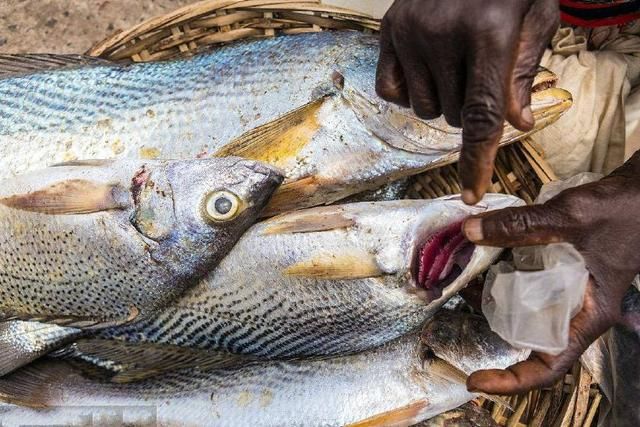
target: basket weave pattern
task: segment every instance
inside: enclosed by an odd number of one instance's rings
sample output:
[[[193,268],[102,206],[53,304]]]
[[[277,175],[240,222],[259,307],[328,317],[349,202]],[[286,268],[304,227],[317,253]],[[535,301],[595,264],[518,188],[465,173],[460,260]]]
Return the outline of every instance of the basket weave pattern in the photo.
[[[321,4],[319,0],[303,1],[281,0],[203,0],[144,22],[128,30],[119,32],[92,47],[86,54],[113,61],[130,62],[158,61],[190,56],[218,45],[242,39],[321,31],[329,29],[349,29],[370,32],[379,31],[379,21],[357,12]],[[510,399],[513,411],[502,405],[479,398],[474,403],[488,410],[496,423],[506,426],[589,426],[597,420],[596,416],[602,397],[591,376],[577,363],[572,372],[550,389],[538,390]],[[542,185],[557,178],[531,140],[525,140],[499,149],[491,191],[515,195],[532,204]],[[414,178],[409,190],[408,198],[435,198],[460,192],[457,163],[436,168]]]

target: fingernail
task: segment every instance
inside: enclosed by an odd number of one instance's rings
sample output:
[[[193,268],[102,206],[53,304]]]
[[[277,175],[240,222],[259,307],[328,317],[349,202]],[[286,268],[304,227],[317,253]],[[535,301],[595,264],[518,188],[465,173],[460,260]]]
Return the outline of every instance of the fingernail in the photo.
[[[478,199],[476,195],[472,190],[467,189],[462,191],[462,199],[465,204],[470,205],[475,205],[478,201]]]
[[[469,218],[464,223],[463,230],[466,237],[471,241],[482,241],[484,237],[483,235],[482,222],[481,218]]]
[[[523,108],[521,112],[521,116],[525,124],[532,127],[535,125],[535,119],[532,111],[531,106],[527,106]]]

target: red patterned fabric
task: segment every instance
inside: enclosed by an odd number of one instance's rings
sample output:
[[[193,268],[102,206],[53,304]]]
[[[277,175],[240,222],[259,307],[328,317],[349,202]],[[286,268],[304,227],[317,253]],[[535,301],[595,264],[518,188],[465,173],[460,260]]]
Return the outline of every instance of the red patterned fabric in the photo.
[[[622,25],[640,18],[640,0],[613,0],[605,1],[571,0],[560,0],[561,19],[568,24],[585,27],[595,27],[617,25]]]

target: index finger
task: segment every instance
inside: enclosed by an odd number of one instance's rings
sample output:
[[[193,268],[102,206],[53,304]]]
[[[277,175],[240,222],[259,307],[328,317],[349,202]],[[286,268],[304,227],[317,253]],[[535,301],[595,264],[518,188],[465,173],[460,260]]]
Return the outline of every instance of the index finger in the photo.
[[[491,183],[494,162],[498,148],[498,144],[503,132],[509,84],[517,50],[517,34],[514,29],[505,29],[503,25],[496,29],[489,29],[487,36],[475,40],[467,60],[467,86],[462,114],[463,144],[459,165],[459,170],[463,192],[463,201],[468,204],[474,204],[480,201]]]
[[[405,107],[410,107],[410,102],[406,80],[402,66],[397,56],[393,42],[390,27],[388,21],[384,20],[382,24],[380,36],[380,51],[376,75],[376,91],[379,96],[387,101],[395,103]]]

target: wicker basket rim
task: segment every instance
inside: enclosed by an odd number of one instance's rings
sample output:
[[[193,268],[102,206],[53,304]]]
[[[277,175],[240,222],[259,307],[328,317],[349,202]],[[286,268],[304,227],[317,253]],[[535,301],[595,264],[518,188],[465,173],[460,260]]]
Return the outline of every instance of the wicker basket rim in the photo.
[[[85,53],[91,56],[101,56],[137,38],[156,31],[169,28],[187,23],[193,20],[215,12],[218,13],[233,10],[256,11],[265,12],[290,11],[328,14],[327,19],[335,19],[339,17],[346,20],[354,21],[377,28],[380,21],[367,14],[344,8],[322,4],[320,0],[308,0],[304,1],[294,0],[203,0],[180,8],[166,14],[154,17],[142,22],[127,30],[121,31],[97,43]]]

